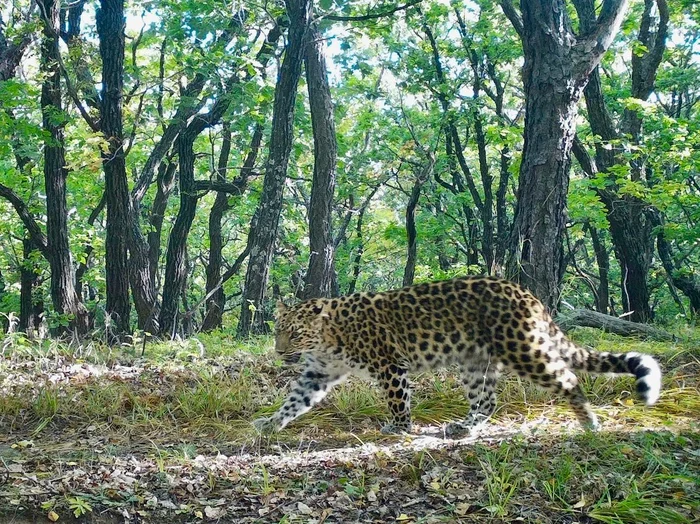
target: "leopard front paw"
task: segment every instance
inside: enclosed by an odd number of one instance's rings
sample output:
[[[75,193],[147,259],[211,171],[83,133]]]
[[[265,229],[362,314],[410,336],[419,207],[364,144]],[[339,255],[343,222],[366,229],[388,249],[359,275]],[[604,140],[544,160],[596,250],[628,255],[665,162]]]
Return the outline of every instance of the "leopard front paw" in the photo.
[[[252,424],[260,434],[267,434],[274,433],[281,429],[279,423],[276,422],[273,417],[265,417],[254,420]]]
[[[398,425],[391,423],[387,423],[381,428],[380,432],[383,434],[388,435],[403,434],[411,432],[411,424],[405,425]]]
[[[453,439],[458,439],[470,435],[474,429],[474,425],[463,422],[453,422],[447,424],[445,428],[445,437]]]
[[[486,426],[488,418],[481,416],[477,416],[475,417],[471,417],[466,420],[448,423],[445,428],[445,435],[447,438],[456,439],[462,438],[473,435]]]

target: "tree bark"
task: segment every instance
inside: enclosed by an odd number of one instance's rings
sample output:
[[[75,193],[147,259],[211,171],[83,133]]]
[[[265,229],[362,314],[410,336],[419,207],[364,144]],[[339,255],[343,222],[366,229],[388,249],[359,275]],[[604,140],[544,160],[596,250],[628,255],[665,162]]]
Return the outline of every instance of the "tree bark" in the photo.
[[[626,4],[625,0],[605,0],[597,25],[589,32],[576,36],[572,31],[564,0],[521,0],[522,19],[512,22],[521,35],[524,53],[523,78],[526,101],[525,136],[516,208],[511,236],[507,273],[509,277],[523,284],[536,294],[551,311],[556,310],[559,300],[559,289],[564,270],[563,244],[571,148],[575,133],[576,107],[591,71],[599,62],[621,23]],[[504,12],[513,21],[514,13],[504,8]]]
[[[416,226],[415,213],[420,197],[422,187],[432,173],[435,162],[435,158],[428,158],[425,164],[417,175],[409,197],[405,214],[407,242],[407,255],[403,277],[403,286],[409,286],[413,284],[417,259],[417,231]]]
[[[306,76],[308,88],[314,143],[314,168],[309,211],[309,227],[310,257],[303,290],[302,298],[328,297],[331,293],[333,276],[334,246],[331,228],[332,224],[332,207],[335,184],[335,176],[337,148],[334,119],[334,108],[331,96],[323,48],[324,43],[321,33],[313,24],[308,31],[305,53]]]
[[[157,185],[157,191],[148,217],[150,225],[149,232],[147,233],[148,253],[148,268],[150,272],[150,280],[155,283],[156,282],[157,270],[161,254],[161,243],[163,223],[169,197],[175,187],[175,177],[177,170],[177,163],[172,161],[164,161],[158,166]]]
[[[220,328],[222,324],[223,311],[225,303],[225,296],[223,287],[219,285],[223,260],[222,254],[223,246],[222,223],[223,216],[230,208],[227,194],[218,192],[209,215],[208,225],[209,247],[209,256],[206,268],[206,294],[212,293],[210,298],[206,302],[206,312],[201,331],[209,331]],[[229,122],[225,122],[222,131],[222,145],[219,155],[216,179],[220,181],[225,181],[231,146],[231,131]]]
[[[106,288],[106,313],[110,316],[114,335],[119,337],[130,332],[129,273],[127,247],[128,240],[129,196],[123,139],[122,104],[124,81],[124,59],[125,35],[124,0],[101,0],[96,16],[100,55],[102,60],[102,89],[100,119],[101,130],[108,144],[108,150],[103,153],[103,166],[105,174],[105,188],[107,215],[105,248]]]
[[[182,133],[178,140],[180,207],[169,238],[166,259],[165,278],[163,288],[163,297],[159,320],[159,328],[162,335],[174,337],[177,327],[179,300],[187,274],[186,253],[186,244],[189,233],[197,208],[197,197],[194,187],[194,170],[195,158],[193,144],[200,131],[198,126]]]
[[[18,327],[19,331],[28,334],[32,332],[38,328],[40,321],[40,316],[43,311],[43,304],[40,300],[35,303],[33,295],[37,284],[37,275],[34,261],[32,259],[31,255],[35,248],[33,242],[28,239],[23,239],[23,259],[20,268],[20,314]]]
[[[424,181],[419,178],[417,178],[413,186],[407,205],[405,214],[407,245],[407,255],[404,269],[403,280],[403,286],[409,286],[413,284],[417,259],[417,233],[415,215],[416,210],[420,196],[422,186]]]
[[[88,318],[86,309],[79,299],[75,289],[75,277],[68,240],[68,214],[66,198],[66,183],[67,173],[64,150],[64,122],[62,116],[61,91],[59,65],[59,53],[58,20],[60,7],[57,0],[39,0],[38,4],[42,13],[44,25],[41,49],[40,68],[44,77],[41,94],[41,102],[43,125],[47,135],[44,145],[44,169],[47,215],[47,248],[51,270],[51,295],[54,309],[58,315],[68,315],[68,327],[80,335],[88,331]],[[56,330],[58,334],[65,332],[65,326],[61,325]]]
[[[290,22],[287,47],[276,85],[269,153],[267,159],[261,199],[252,221],[249,234],[253,237],[243,293],[241,313],[237,330],[238,336],[243,337],[253,334],[266,333],[268,329],[264,321],[263,310],[265,295],[281,211],[284,186],[292,143],[294,112],[294,106],[305,46],[305,39],[309,24],[311,5],[308,0],[286,0],[287,12]]]
[[[16,70],[20,63],[25,51],[33,39],[30,34],[25,34],[8,41],[5,30],[5,26],[0,15],[0,83],[15,77]]]
[[[588,224],[588,230],[590,234],[593,247],[598,268],[599,279],[599,283],[597,291],[597,302],[596,307],[597,311],[603,314],[608,314],[608,310],[610,302],[609,285],[609,266],[610,262],[608,253],[603,242],[594,226]]]
[[[352,277],[349,283],[348,290],[348,294],[353,294],[356,290],[358,281],[361,271],[361,264],[364,251],[363,224],[364,217],[367,207],[363,207],[359,210],[356,227],[356,239],[357,246],[355,255],[352,262]]]

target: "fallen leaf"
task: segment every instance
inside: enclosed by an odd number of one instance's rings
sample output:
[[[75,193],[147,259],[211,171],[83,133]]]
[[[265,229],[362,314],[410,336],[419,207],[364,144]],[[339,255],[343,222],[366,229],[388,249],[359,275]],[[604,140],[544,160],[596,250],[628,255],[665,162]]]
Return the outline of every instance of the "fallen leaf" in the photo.
[[[300,513],[304,515],[309,515],[312,513],[312,509],[309,506],[302,502],[297,503],[297,508]]]
[[[204,509],[204,513],[208,518],[213,519],[220,518],[226,514],[226,507],[218,507],[206,506]]]
[[[579,509],[583,507],[587,504],[587,502],[583,493],[580,499],[577,503],[572,506],[573,509]]]

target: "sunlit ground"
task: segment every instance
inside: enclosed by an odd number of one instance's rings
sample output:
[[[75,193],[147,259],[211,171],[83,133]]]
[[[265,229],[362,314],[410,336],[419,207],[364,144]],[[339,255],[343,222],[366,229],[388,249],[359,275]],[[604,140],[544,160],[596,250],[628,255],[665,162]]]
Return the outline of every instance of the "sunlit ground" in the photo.
[[[443,422],[463,416],[467,406],[454,376],[447,372],[415,376],[414,417],[418,426],[413,436],[386,437],[377,431],[386,415],[383,398],[372,384],[354,380],[336,389],[324,403],[273,437],[260,439],[248,422],[276,409],[295,370],[286,369],[267,351],[270,341],[255,341],[243,346],[222,334],[203,336],[185,343],[149,344],[142,359],[140,345],[109,350],[95,343],[75,348],[48,342],[34,344],[18,336],[4,341],[0,369],[0,511],[7,518],[68,519],[80,514],[104,522],[131,520],[187,522],[214,520],[249,522],[446,522],[495,521],[586,522],[689,522],[700,519],[700,353],[692,332],[676,343],[640,342],[582,330],[577,333],[578,341],[608,351],[643,351],[657,354],[665,370],[664,390],[657,406],[646,408],[632,398],[632,378],[584,377],[583,384],[601,420],[603,431],[588,434],[579,428],[567,406],[516,377],[502,381],[499,408],[491,424],[477,434],[458,441],[443,439]]]

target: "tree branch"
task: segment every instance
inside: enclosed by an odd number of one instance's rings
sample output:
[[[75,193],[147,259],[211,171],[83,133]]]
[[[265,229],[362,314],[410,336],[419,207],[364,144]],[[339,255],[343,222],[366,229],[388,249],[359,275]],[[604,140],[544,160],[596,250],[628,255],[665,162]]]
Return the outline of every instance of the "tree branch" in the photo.
[[[573,51],[580,57],[575,80],[580,81],[585,80],[607,50],[611,44],[620,26],[627,8],[628,0],[604,0],[601,12],[596,23],[587,34],[580,35]]]
[[[598,171],[595,161],[591,156],[583,143],[576,133],[572,147],[572,151],[579,164],[588,178],[594,178]]]
[[[523,22],[520,14],[516,10],[511,0],[499,0],[499,3],[506,17],[509,19],[515,30],[522,40],[524,30]]]
[[[422,2],[422,0],[411,0],[405,4],[393,7],[393,8],[375,13],[369,13],[365,15],[351,16],[344,16],[327,14],[320,17],[319,18],[335,21],[344,21],[348,22],[359,21],[367,21],[389,16],[399,11],[407,9]]]
[[[50,256],[46,237],[39,225],[32,216],[24,201],[10,188],[0,183],[0,196],[12,204],[28,232],[33,243],[48,260]]]
[[[198,180],[194,182],[194,189],[197,191],[217,191],[229,194],[238,195],[242,194],[246,186],[246,180],[241,181],[237,179],[235,181],[231,182],[208,180]]]

